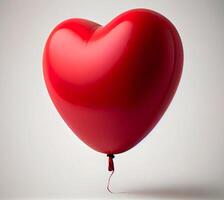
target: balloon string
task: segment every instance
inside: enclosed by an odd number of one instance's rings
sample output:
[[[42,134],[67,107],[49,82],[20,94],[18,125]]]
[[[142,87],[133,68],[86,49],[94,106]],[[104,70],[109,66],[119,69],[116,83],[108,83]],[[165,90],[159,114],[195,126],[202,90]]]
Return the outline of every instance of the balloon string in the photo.
[[[108,162],[108,171],[112,171],[112,172],[109,177],[107,185],[107,189],[110,193],[114,193],[110,190],[110,182],[111,178],[114,173],[114,165],[113,160],[114,156],[115,155],[111,154],[106,155],[109,157]]]
[[[110,182],[111,178],[114,173],[114,171],[112,171],[109,177],[107,185],[107,189],[110,193],[114,194],[113,193],[110,188]]]

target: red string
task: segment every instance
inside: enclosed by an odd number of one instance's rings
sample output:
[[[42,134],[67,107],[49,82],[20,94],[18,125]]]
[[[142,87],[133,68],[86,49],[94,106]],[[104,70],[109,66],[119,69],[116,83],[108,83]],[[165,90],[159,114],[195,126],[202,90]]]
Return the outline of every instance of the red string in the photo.
[[[114,194],[113,193],[110,188],[110,181],[112,176],[114,172],[113,170],[109,177],[107,185],[107,189],[110,193]]]

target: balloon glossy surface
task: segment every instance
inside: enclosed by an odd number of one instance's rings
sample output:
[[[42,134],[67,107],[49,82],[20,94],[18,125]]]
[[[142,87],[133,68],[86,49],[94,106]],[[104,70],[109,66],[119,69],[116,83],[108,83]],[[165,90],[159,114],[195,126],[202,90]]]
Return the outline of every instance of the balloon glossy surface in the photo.
[[[149,133],[159,120],[167,108],[173,97],[177,88],[181,76],[183,61],[183,51],[180,38],[174,26],[166,18],[155,12],[144,9],[136,9],[124,13],[117,17],[105,26],[83,19],[70,19],[65,21],[60,24],[53,30],[48,39],[44,50],[43,63],[44,76],[48,91],[55,106],[66,123],[81,140],[94,149],[100,152],[110,154],[114,154],[123,152],[133,147],[139,142]]]

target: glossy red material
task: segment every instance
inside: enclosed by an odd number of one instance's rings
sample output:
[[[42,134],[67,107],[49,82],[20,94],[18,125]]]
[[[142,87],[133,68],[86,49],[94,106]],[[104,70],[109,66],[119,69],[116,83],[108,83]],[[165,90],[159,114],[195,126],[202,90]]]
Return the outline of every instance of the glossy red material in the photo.
[[[55,106],[66,123],[81,140],[94,149],[100,152],[108,154],[116,154],[126,151],[134,146],[142,140],[152,129],[163,115],[174,95],[178,85],[181,76],[183,61],[183,52],[181,40],[175,28],[169,20],[156,12],[144,9],[134,9],[126,12],[120,15],[105,26],[83,19],[70,19],[65,21],[60,24],[53,30],[48,39],[45,48],[43,58],[43,64],[44,76],[48,91]]]

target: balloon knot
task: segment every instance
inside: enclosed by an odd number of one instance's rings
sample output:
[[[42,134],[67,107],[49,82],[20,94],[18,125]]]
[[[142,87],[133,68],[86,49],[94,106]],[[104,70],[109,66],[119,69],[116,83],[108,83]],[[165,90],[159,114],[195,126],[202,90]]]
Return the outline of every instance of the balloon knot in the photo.
[[[107,154],[108,159],[109,157],[108,164],[108,171],[114,171],[114,165],[113,161],[114,155],[112,154]]]

